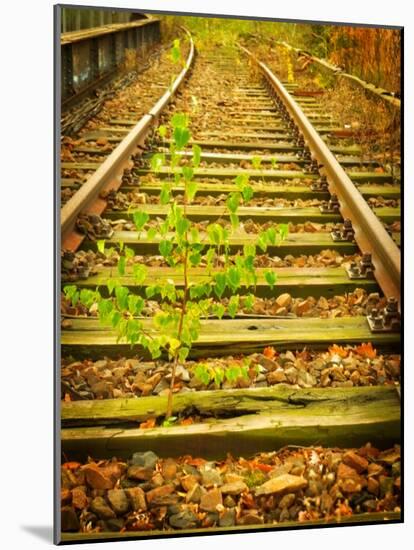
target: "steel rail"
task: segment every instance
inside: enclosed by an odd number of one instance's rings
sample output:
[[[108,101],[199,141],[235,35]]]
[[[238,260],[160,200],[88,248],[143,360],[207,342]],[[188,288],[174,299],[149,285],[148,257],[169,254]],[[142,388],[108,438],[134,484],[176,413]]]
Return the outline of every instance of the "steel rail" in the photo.
[[[381,222],[373,212],[351,180],[310,122],[300,107],[287,91],[279,80],[264,63],[260,62],[248,49],[240,45],[241,50],[245,52],[260,69],[271,90],[281,99],[292,118],[300,130],[313,156],[323,168],[324,174],[327,178],[330,192],[337,194],[340,204],[340,212],[344,218],[349,218],[352,222],[355,233],[355,239],[362,253],[370,253],[375,267],[374,274],[384,294],[388,298],[395,297],[400,303],[401,279],[400,271],[401,265],[400,250],[385,229]]]
[[[190,33],[186,31],[190,40],[190,50],[184,67],[173,83],[147,114],[144,115],[128,134],[103,162],[96,171],[69,200],[60,210],[60,221],[62,241],[74,227],[77,216],[92,204],[103,190],[116,189],[120,186],[123,172],[128,166],[131,156],[144,141],[154,121],[158,119],[165,107],[170,101],[185,78],[194,58],[194,43]],[[103,211],[104,204],[102,200],[100,210]]]

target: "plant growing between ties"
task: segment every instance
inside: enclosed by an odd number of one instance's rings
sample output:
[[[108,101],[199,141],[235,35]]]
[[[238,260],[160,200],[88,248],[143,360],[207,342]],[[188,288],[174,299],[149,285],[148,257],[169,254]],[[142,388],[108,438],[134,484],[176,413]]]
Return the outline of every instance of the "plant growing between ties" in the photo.
[[[235,191],[228,194],[226,205],[227,214],[231,222],[231,229],[225,228],[217,221],[208,225],[205,232],[201,233],[196,224],[191,222],[187,212],[199,188],[193,176],[201,161],[201,148],[195,143],[192,147],[192,155],[186,158],[182,154],[191,139],[187,115],[178,113],[171,118],[171,129],[161,125],[157,130],[162,139],[170,135],[169,166],[164,153],[155,153],[151,159],[151,168],[155,173],[167,167],[171,177],[163,181],[159,198],[160,203],[168,207],[165,219],[149,226],[149,215],[144,209],[131,212],[138,237],[159,241],[159,251],[169,266],[179,268],[182,272],[182,285],[171,279],[161,279],[148,286],[143,285],[147,278],[147,270],[144,265],[127,263],[134,257],[134,251],[120,242],[117,269],[118,277],[123,277],[129,269],[136,285],[142,288],[141,292],[133,293],[115,277],[108,280],[106,289],[109,297],[103,297],[98,290],[78,290],[74,284],[64,288],[65,295],[75,306],[78,301],[88,307],[96,302],[100,321],[113,327],[118,337],[134,346],[138,344],[149,351],[153,359],[159,358],[164,352],[172,363],[172,375],[166,413],[166,427],[172,423],[173,395],[177,365],[186,359],[193,345],[199,338],[201,319],[212,315],[221,319],[226,312],[232,319],[236,316],[241,300],[246,310],[253,309],[255,295],[251,292],[241,297],[238,292],[242,288],[255,290],[257,276],[254,264],[257,248],[266,253],[268,245],[276,245],[287,236],[287,225],[273,226],[258,234],[255,243],[247,244],[234,256],[230,255],[230,237],[239,225],[238,207],[251,201],[254,192],[247,174],[238,175],[235,179]],[[217,383],[246,375],[247,367],[240,367],[227,371],[219,368],[209,369],[199,365],[196,375],[203,380],[213,380]],[[146,329],[140,319],[145,303],[142,293],[148,298],[159,297],[159,310],[152,318],[152,330]],[[205,277],[201,283],[192,280],[192,269],[200,265],[203,257],[206,263]],[[183,187],[184,195],[183,205],[179,205],[173,195],[173,186]],[[271,270],[265,270],[265,280],[273,288],[276,283],[276,273]],[[98,241],[97,246],[100,253],[113,253],[113,249],[105,250],[105,241]],[[227,308],[219,301],[227,290],[230,295]],[[224,268],[215,268],[219,256],[224,256]]]

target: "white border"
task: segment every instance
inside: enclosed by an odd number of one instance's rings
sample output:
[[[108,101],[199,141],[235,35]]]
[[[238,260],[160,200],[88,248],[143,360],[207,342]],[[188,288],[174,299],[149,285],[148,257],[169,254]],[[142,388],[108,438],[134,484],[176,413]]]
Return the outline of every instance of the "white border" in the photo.
[[[52,380],[53,276],[52,272],[53,204],[52,192],[53,160],[52,0],[22,1],[2,5],[1,61],[1,134],[2,139],[1,188],[2,209],[0,220],[2,229],[0,254],[2,270],[1,316],[2,322],[0,387],[1,419],[0,517],[2,526],[2,547],[9,549],[51,545],[52,505]],[[239,15],[398,25],[405,25],[405,66],[412,69],[406,71],[406,186],[406,279],[410,287],[413,279],[411,246],[414,179],[412,125],[414,120],[413,91],[414,20],[410,8],[411,3],[403,0],[347,1],[300,0],[272,3],[267,0],[211,0],[206,4],[188,0],[101,0],[97,2],[89,0],[72,4],[123,7],[140,10],[153,9]],[[409,540],[414,538],[413,515],[413,439],[409,432],[413,416],[414,358],[410,348],[410,329],[412,325],[413,293],[406,285],[406,320],[407,348],[405,385],[406,391],[406,525],[372,526],[178,539],[137,542],[141,547],[155,549],[167,547],[172,550],[196,544],[200,550],[223,543],[229,548],[251,550],[252,544],[268,548],[347,550],[353,548],[396,549],[409,547]],[[112,543],[108,548],[130,548],[134,543]],[[82,547],[100,549],[101,543]],[[16,144],[23,144],[25,149],[20,152]]]

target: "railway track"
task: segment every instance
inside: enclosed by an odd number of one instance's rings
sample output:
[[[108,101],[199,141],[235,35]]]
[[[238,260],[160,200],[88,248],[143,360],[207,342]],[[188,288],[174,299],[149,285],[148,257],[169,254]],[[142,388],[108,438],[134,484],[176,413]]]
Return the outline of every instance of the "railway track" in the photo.
[[[90,175],[62,207],[62,307],[61,351],[62,359],[62,452],[66,465],[88,458],[126,460],[135,452],[154,451],[160,458],[156,469],[162,479],[150,489],[164,491],[164,506],[178,506],[166,484],[165,460],[176,459],[174,469],[193,474],[196,462],[186,470],[178,456],[188,454],[210,461],[223,461],[228,453],[239,458],[287,447],[316,446],[315,464],[324,459],[322,448],[365,448],[349,456],[366,457],[383,465],[381,483],[370,481],[372,507],[355,504],[355,489],[343,490],[341,504],[351,510],[318,516],[296,509],[274,517],[246,511],[229,520],[226,499],[220,513],[204,508],[208,516],[200,524],[185,511],[167,512],[180,519],[154,521],[154,510],[143,513],[153,528],[127,527],[123,520],[114,523],[108,536],[108,523],[91,536],[107,538],[171,534],[171,527],[184,530],[271,528],[325,521],[399,521],[398,448],[391,452],[370,451],[367,442],[381,450],[400,444],[399,354],[400,350],[399,304],[400,298],[399,234],[387,232],[387,226],[399,219],[400,186],[392,177],[358,158],[358,148],[342,137],[335,122],[319,110],[317,99],[278,79],[246,49],[195,54],[192,42],[183,71],[161,99],[138,123],[127,113],[93,135],[117,144],[102,164],[99,147],[88,145],[88,159],[70,168]],[[161,244],[172,236],[159,237],[150,231],[168,218],[168,205],[158,199],[166,184],[202,236],[216,222],[230,233],[227,252],[232,263],[246,246],[256,245],[258,233],[277,227],[284,237],[255,250],[254,261],[258,277],[249,306],[243,290],[235,311],[228,313],[232,294],[230,286],[221,294],[222,318],[212,315],[201,320],[200,333],[178,372],[163,358],[154,361],[140,344],[133,347],[97,319],[97,307],[72,301],[74,284],[79,292],[98,289],[107,297],[112,279],[143,300],[140,316],[145,332],[156,335],[152,318],[160,312],[161,288],[173,280],[177,290],[185,290],[188,276],[198,286],[209,278],[205,257],[187,273],[165,262]],[[190,178],[197,182],[197,193],[189,205],[181,179],[173,180],[181,164],[171,167],[171,134],[156,129],[169,126],[175,113],[187,113],[192,140],[178,153],[183,166],[193,156],[193,145],[199,145],[200,161]],[[237,211],[241,225],[231,234],[231,215],[225,206],[239,176],[248,176],[253,195]],[[244,376],[203,380],[196,366],[203,364],[204,372],[224,372],[237,362],[248,367]],[[175,394],[172,411],[178,422],[163,425],[172,377]],[[139,280],[118,264],[123,256],[130,267],[146,265],[147,271]],[[388,206],[371,209],[367,201],[379,195],[390,201]],[[81,540],[92,533],[63,533],[64,540]],[[136,216],[145,215],[146,231],[137,231]],[[65,525],[80,527],[66,507]],[[121,487],[134,487],[136,483],[123,479]],[[224,269],[226,262],[218,257],[216,269]],[[269,268],[277,277],[275,284],[268,277]],[[393,468],[393,478],[385,473],[384,467]],[[153,163],[158,154],[164,164]],[[309,475],[305,465],[300,475]],[[75,185],[64,179],[64,187]],[[211,245],[204,239],[205,252]]]

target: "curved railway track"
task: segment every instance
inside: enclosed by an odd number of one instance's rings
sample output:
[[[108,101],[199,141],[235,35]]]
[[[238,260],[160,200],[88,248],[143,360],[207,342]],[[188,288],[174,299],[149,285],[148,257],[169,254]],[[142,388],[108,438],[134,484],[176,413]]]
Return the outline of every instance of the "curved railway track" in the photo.
[[[131,221],[135,212],[146,212],[152,220],[164,219],[168,209],[157,201],[165,178],[173,177],[173,168],[151,169],[151,157],[157,153],[169,154],[169,142],[155,131],[159,124],[167,123],[173,113],[190,110],[192,143],[202,147],[200,166],[193,171],[199,188],[193,203],[187,207],[189,218],[199,223],[200,231],[213,219],[227,225],[224,207],[227,193],[234,190],[234,177],[248,173],[255,197],[238,211],[244,229],[230,238],[231,254],[253,241],[257,229],[283,223],[290,224],[286,240],[256,258],[259,278],[255,293],[257,306],[251,314],[240,308],[235,319],[206,319],[188,360],[218,361],[220,356],[260,354],[266,346],[288,354],[306,348],[311,355],[366,343],[396,365],[400,351],[400,268],[399,235],[388,233],[384,225],[399,220],[399,207],[370,208],[366,201],[373,196],[399,200],[401,187],[386,173],[378,173],[358,157],[358,149],[336,131],[335,122],[319,110],[317,99],[299,93],[294,84],[284,84],[245,48],[235,51],[199,53],[196,59],[192,39],[185,67],[169,89],[138,123],[125,119],[117,121],[113,133],[104,130],[106,138],[119,144],[61,208],[62,258],[62,285],[71,282],[81,288],[105,288],[114,266],[100,256],[99,242],[105,239],[105,247],[128,245],[136,255],[131,261],[148,265],[147,277],[139,286],[128,274],[120,277],[122,285],[145,297],[145,288],[156,281],[174,280],[178,286],[185,284],[178,269],[166,265],[159,256],[159,240],[144,233],[138,236]],[[142,430],[136,424],[160,415],[166,404],[166,395],[151,389],[137,398],[116,399],[114,393],[99,396],[96,392],[78,390],[70,365],[107,361],[114,365],[123,357],[145,357],[145,351],[118,340],[115,332],[101,326],[93,314],[71,310],[64,305],[61,330],[62,392],[70,397],[62,403],[62,450],[66,459],[85,459],[88,455],[129,457],[133,452],[151,450],[166,458],[175,450],[214,460],[231,453],[236,456],[292,445],[360,446],[368,441],[382,449],[400,442],[400,409],[397,370],[383,378],[372,376],[356,382],[336,354],[327,366],[340,368],[340,377],[316,376],[292,386],[269,382],[269,373],[246,389],[220,389],[177,393],[174,405],[177,416],[188,410],[206,411],[210,415],[227,413],[215,422]],[[349,521],[399,520],[398,510],[355,515]],[[271,267],[279,277],[273,290],[264,278],[264,267]],[[153,299],[142,322],[149,327],[157,304]],[[204,281],[204,265],[190,271],[194,281]],[[178,184],[172,190],[178,201],[182,200],[182,187]],[[65,540],[81,540],[84,534],[64,534]],[[212,86],[220,90],[220,97],[208,94]],[[192,153],[190,149],[181,153],[184,159]],[[132,536],[126,532],[110,536]],[[91,170],[92,164],[77,169]],[[245,524],[234,529],[249,529]]]

